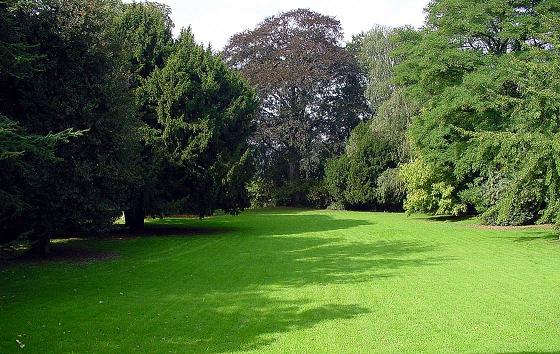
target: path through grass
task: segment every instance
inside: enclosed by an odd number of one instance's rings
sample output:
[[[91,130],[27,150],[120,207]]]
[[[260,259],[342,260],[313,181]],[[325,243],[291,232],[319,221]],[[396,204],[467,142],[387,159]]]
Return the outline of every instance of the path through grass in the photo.
[[[181,236],[142,237],[120,240],[70,241],[69,246],[117,252],[120,257],[81,265],[61,262],[12,266],[0,270],[0,352],[62,353],[67,352],[164,353],[256,351],[285,353],[292,352],[493,352],[560,352],[560,244],[551,230],[536,229],[512,231],[484,230],[474,227],[470,221],[446,222],[425,218],[408,218],[401,214],[281,210],[247,212],[237,217],[224,216],[207,219],[167,219],[154,223],[171,227],[196,227],[196,232]],[[21,350],[16,339],[26,346]]]

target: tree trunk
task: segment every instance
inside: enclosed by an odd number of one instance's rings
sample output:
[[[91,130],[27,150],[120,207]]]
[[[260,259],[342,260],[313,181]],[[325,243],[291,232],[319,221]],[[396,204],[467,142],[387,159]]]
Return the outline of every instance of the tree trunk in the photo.
[[[288,180],[291,182],[295,182],[299,180],[299,164],[296,162],[289,162],[288,169]]]
[[[135,231],[144,229],[145,210],[144,201],[144,197],[143,192],[139,192],[138,195],[134,196],[129,209],[125,211],[125,224],[129,229]]]
[[[47,255],[49,253],[50,247],[50,237],[48,233],[45,233],[32,245],[30,251],[33,255],[40,256],[42,257]]]
[[[296,156],[288,164],[288,179],[290,183],[298,184],[300,180],[300,165],[299,160]],[[291,197],[291,206],[301,206],[305,198],[299,190],[296,190],[294,194]]]

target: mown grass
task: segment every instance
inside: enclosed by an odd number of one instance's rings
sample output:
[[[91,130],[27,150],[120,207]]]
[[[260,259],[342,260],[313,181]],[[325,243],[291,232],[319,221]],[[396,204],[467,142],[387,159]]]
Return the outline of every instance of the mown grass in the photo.
[[[503,231],[477,229],[470,220],[455,222],[395,214],[292,210],[247,211],[238,217],[224,216],[206,219],[165,219],[151,224],[169,227],[192,227],[195,231],[184,235],[148,236],[128,239],[76,240],[69,242],[69,246],[116,252],[120,257],[83,264],[56,262],[12,265],[0,270],[0,352],[62,353],[66,352],[163,353],[259,351],[264,352],[352,352],[471,352],[475,353],[560,352],[560,243],[552,230],[538,229]]]

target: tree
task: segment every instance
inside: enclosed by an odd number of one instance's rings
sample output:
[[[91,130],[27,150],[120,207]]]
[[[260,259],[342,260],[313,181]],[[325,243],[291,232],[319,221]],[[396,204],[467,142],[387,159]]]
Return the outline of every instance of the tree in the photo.
[[[223,56],[230,66],[239,70],[257,89],[261,105],[256,121],[256,131],[251,140],[256,149],[257,177],[272,181],[277,188],[289,183],[296,184],[302,179],[311,180],[321,178],[325,159],[341,152],[352,128],[360,122],[367,111],[363,94],[362,78],[356,61],[352,54],[340,45],[343,37],[340,23],[333,18],[303,9],[297,9],[267,18],[254,29],[234,35],[224,49]],[[303,203],[304,196],[294,195],[290,203]]]
[[[397,47],[396,37],[412,30],[408,28],[394,29],[375,27],[355,38],[351,46],[365,74],[367,85],[365,93],[371,108],[375,113],[371,119],[359,125],[353,130],[344,154],[328,164],[325,175],[325,184],[336,205],[342,208],[349,208],[393,210],[401,208],[404,195],[404,188],[398,173],[399,164],[409,161],[409,147],[406,132],[417,109],[416,105],[407,98],[404,91],[393,84],[393,68],[401,59],[392,53]]]
[[[158,185],[158,176],[164,163],[158,160],[148,141],[150,136],[147,132],[151,129],[158,129],[159,125],[156,110],[145,93],[144,87],[155,70],[164,66],[173,48],[172,29],[174,25],[170,18],[170,10],[167,6],[153,2],[134,3],[128,4],[123,4],[115,19],[114,30],[115,36],[121,39],[125,46],[124,52],[130,73],[129,88],[135,100],[136,115],[140,125],[138,133],[141,144],[141,150],[135,162],[138,173],[135,184],[131,186],[128,204],[125,210],[125,221],[127,226],[132,229],[139,229],[143,227],[146,211],[157,209],[157,204],[162,203],[158,199],[161,194]]]
[[[119,40],[107,31],[114,16],[115,3],[111,1],[76,1],[47,0],[14,2],[9,7],[4,3],[0,4],[3,18],[9,21],[9,30],[1,45],[17,49],[2,59],[20,65],[10,74],[1,75],[0,113],[18,124],[7,123],[7,132],[20,141],[34,173],[41,173],[33,181],[34,188],[25,201],[31,208],[26,210],[24,219],[12,220],[13,224],[23,226],[11,231],[15,234],[26,233],[36,241],[38,251],[46,251],[50,237],[64,232],[77,231],[98,231],[111,226],[114,219],[124,207],[127,189],[133,177],[131,162],[136,150],[135,121],[131,111],[132,103],[126,83],[126,71],[122,60]],[[57,147],[55,160],[35,159],[28,143],[34,141],[50,150],[54,148],[55,132],[63,132],[69,129],[85,132],[82,136]],[[20,188],[24,188],[26,181],[20,180]]]
[[[31,232],[38,227],[35,220],[26,216],[40,214],[42,205],[41,198],[44,192],[43,188],[45,184],[44,176],[49,170],[49,165],[57,162],[58,158],[55,151],[57,146],[80,134],[69,130],[55,134],[39,135],[28,134],[15,122],[0,114],[0,244],[8,243],[25,233]],[[37,235],[31,235],[32,240]]]
[[[147,142],[162,164],[158,177],[158,190],[162,191],[159,197],[160,202],[147,212],[152,215],[169,212],[190,212],[202,216],[210,215],[217,208],[234,214],[248,204],[245,185],[250,176],[250,155],[248,140],[253,130],[252,122],[257,108],[256,95],[238,73],[228,68],[221,58],[213,54],[210,48],[206,49],[196,43],[190,30],[182,30],[173,47],[173,51],[162,68],[156,69],[145,88],[151,104],[156,108],[158,123],[156,127],[146,128]]]
[[[325,177],[326,186],[336,205],[342,208],[348,208],[388,210],[397,210],[401,208],[404,196],[404,188],[397,171],[401,163],[408,162],[410,154],[406,134],[411,118],[416,113],[416,107],[404,95],[403,90],[396,90],[389,99],[381,104],[376,115],[372,119],[357,126],[353,131],[347,144],[345,153],[330,162],[327,166]]]
[[[556,186],[554,167],[556,146],[552,143],[558,130],[557,119],[558,115],[557,96],[558,51],[551,36],[557,35],[557,27],[550,25],[551,21],[557,23],[560,13],[560,5],[555,1],[513,1],[499,0],[486,2],[446,0],[430,2],[425,30],[409,38],[402,51],[406,59],[396,70],[398,81],[407,86],[407,90],[422,106],[421,113],[414,119],[410,133],[417,159],[404,175],[408,190],[407,207],[410,211],[456,214],[475,211],[482,212],[489,223],[500,224],[523,224],[538,221],[551,221],[555,219],[556,192],[550,186]],[[526,166],[532,166],[531,174],[526,171]]]
[[[348,45],[356,57],[360,67],[364,73],[367,85],[365,91],[365,95],[371,110],[375,114],[383,102],[387,100],[395,89],[394,83],[392,82],[393,70],[398,61],[392,53],[396,48],[397,44],[394,38],[396,29],[380,26],[375,26],[366,32],[353,37],[353,41]]]

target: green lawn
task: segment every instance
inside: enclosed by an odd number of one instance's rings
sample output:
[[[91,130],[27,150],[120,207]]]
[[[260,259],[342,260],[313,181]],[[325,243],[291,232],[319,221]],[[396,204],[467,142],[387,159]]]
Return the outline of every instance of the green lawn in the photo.
[[[58,262],[12,266],[0,270],[0,352],[61,353],[65,352],[164,353],[256,351],[285,353],[304,352],[474,352],[560,352],[560,243],[551,229],[528,229],[509,231],[483,230],[474,226],[472,221],[442,221],[399,214],[290,210],[248,211],[239,216],[224,216],[207,219],[165,219],[157,224],[195,227],[192,235],[68,242],[69,246],[118,252],[119,257],[87,264]],[[15,339],[26,345],[21,350]]]

